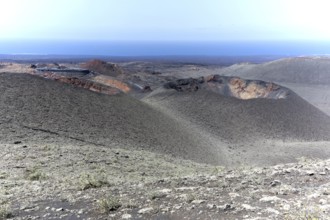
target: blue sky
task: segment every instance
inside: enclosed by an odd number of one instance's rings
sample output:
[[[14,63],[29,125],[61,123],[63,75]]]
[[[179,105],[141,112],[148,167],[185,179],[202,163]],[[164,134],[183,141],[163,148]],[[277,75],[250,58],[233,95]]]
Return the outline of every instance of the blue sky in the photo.
[[[84,40],[156,41],[203,41],[254,40],[309,40],[326,41],[330,39],[330,29],[328,24],[330,17],[328,11],[330,7],[330,1],[323,0],[184,0],[45,0],[0,0],[1,5],[0,16],[0,39],[61,39]]]

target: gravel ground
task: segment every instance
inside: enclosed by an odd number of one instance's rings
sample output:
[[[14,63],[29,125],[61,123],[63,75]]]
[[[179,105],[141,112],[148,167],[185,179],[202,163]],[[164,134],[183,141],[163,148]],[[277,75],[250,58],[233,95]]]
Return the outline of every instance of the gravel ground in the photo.
[[[165,155],[151,153],[147,151],[126,150],[74,143],[70,145],[59,144],[45,145],[35,145],[23,142],[19,143],[14,144],[0,144],[1,157],[0,166],[0,218],[21,219],[252,219],[330,219],[330,160],[313,160],[305,158],[300,158],[299,162],[283,165],[258,167],[248,166],[243,166],[232,169],[216,166],[194,163],[190,161],[180,160]]]

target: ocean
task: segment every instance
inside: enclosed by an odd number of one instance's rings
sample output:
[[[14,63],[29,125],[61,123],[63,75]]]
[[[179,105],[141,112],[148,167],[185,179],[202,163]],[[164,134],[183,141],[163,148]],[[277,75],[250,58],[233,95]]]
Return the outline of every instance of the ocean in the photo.
[[[110,56],[292,56],[315,55],[326,55],[330,54],[330,42],[294,41],[279,41],[273,42],[269,41],[231,42],[129,42],[85,41],[64,41],[26,40],[22,41],[14,40],[0,40],[0,54],[12,54],[19,55],[23,54],[30,55],[67,55]]]

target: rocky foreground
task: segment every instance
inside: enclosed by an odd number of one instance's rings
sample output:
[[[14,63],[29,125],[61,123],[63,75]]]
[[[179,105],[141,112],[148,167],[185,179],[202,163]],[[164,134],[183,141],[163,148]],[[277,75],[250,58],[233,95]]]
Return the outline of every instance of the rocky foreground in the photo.
[[[266,167],[252,167],[244,166],[233,169],[199,164],[145,151],[129,151],[81,144],[37,145],[18,141],[14,143],[1,145],[0,178],[0,219],[156,219],[330,219],[330,160],[313,160],[302,158],[296,163]]]

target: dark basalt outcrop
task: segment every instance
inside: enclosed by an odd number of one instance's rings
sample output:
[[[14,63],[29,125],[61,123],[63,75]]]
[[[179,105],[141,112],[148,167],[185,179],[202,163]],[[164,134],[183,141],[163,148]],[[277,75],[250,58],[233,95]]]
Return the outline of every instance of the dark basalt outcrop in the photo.
[[[247,80],[237,77],[232,77],[216,75],[211,75],[206,77],[192,78],[180,79],[166,83],[164,86],[167,89],[174,89],[180,92],[189,92],[196,91],[200,89],[212,91],[221,95],[233,97],[241,99],[253,99],[258,98],[277,99],[281,99],[285,98],[290,94],[290,90],[286,88],[271,82],[267,82],[259,80]]]
[[[178,91],[197,91],[202,85],[205,81],[204,82],[204,77],[199,77],[201,78],[193,78],[179,79],[175,81],[171,81],[165,84],[164,87],[168,89],[174,89]]]

